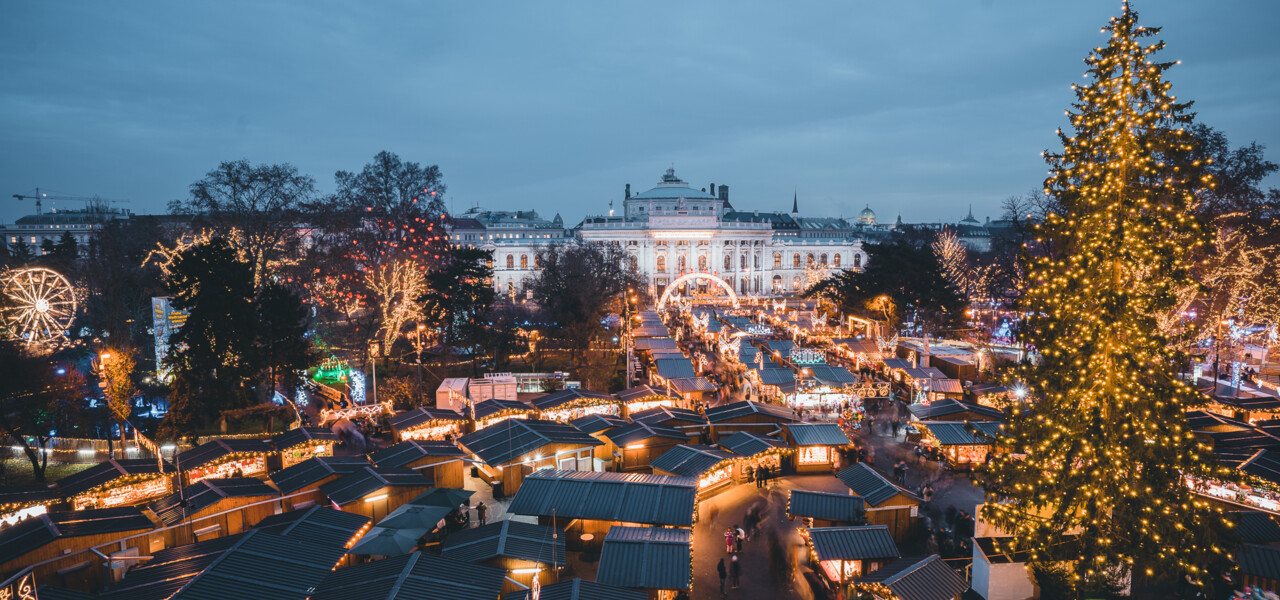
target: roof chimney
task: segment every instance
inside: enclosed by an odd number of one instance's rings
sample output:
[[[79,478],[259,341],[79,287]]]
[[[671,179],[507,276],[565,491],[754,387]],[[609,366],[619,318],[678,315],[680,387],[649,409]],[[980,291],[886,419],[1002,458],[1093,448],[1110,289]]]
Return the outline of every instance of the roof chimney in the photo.
[[[729,200],[729,185],[721,185],[718,189],[718,197],[721,201],[728,202]]]
[[[710,193],[712,196],[716,196],[716,186],[714,183],[710,183]]]
[[[630,185],[629,183],[625,185],[625,192],[624,199],[629,199],[631,195]]]

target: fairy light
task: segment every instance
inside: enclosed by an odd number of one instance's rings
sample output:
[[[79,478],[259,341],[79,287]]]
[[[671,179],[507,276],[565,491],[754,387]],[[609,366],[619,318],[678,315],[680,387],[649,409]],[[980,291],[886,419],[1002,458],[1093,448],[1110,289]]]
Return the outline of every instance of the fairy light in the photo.
[[[1177,360],[1158,324],[1158,317],[1176,306],[1176,290],[1191,282],[1187,257],[1206,242],[1205,231],[1194,216],[1195,192],[1207,184],[1202,162],[1192,159],[1189,103],[1178,102],[1161,76],[1172,64],[1152,59],[1165,44],[1146,40],[1161,30],[1140,26],[1128,2],[1104,30],[1111,39],[1088,56],[1087,84],[1073,86],[1076,100],[1067,112],[1072,132],[1058,131],[1064,150],[1045,154],[1051,170],[1044,191],[1060,200],[1062,212],[1049,214],[1038,228],[1025,294],[1027,339],[1039,354],[1040,365],[1022,367],[1017,377],[1026,384],[1028,406],[1016,406],[998,444],[1025,454],[997,456],[984,471],[988,493],[983,518],[1011,534],[1013,545],[1030,553],[1031,561],[1073,561],[1076,584],[1104,573],[1122,573],[1137,569],[1203,584],[1231,559],[1218,535],[1230,527],[1222,511],[1182,484],[1183,476],[1236,480],[1198,443],[1185,423],[1184,410],[1199,401],[1193,388],[1176,377]],[[1069,533],[1075,543],[1061,544]]]

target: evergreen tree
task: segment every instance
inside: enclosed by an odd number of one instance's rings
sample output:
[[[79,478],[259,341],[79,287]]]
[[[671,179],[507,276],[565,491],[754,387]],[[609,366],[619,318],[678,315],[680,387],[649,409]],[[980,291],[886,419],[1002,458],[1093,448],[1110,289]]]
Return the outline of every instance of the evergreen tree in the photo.
[[[320,362],[321,356],[314,343],[306,336],[310,322],[307,308],[296,294],[281,285],[269,281],[258,295],[257,305],[259,325],[257,329],[257,353],[261,360],[260,366],[265,370],[269,393],[278,387],[291,397],[308,368]]]
[[[1001,442],[1024,455],[997,457],[986,470],[986,519],[1010,533],[1036,564],[1066,561],[1073,565],[1072,582],[1081,588],[1126,571],[1157,577],[1189,577],[1198,584],[1209,584],[1209,575],[1230,558],[1219,532],[1230,528],[1220,510],[1195,496],[1183,477],[1229,477],[1191,434],[1183,411],[1197,401],[1194,390],[1175,375],[1180,361],[1157,326],[1157,317],[1176,301],[1174,290],[1188,281],[1188,253],[1204,243],[1204,231],[1193,215],[1196,190],[1202,186],[1202,164],[1193,158],[1190,103],[1178,103],[1163,76],[1173,64],[1153,60],[1163,43],[1149,41],[1160,29],[1141,27],[1128,3],[1104,30],[1111,39],[1087,57],[1089,83],[1075,87],[1076,99],[1068,113],[1073,133],[1060,133],[1063,151],[1046,156],[1051,169],[1045,187],[1060,203],[1060,213],[1049,214],[1039,231],[1042,253],[1031,266],[1025,296],[1028,341],[1040,354],[1040,364],[1021,373],[1035,400],[1012,415]]]

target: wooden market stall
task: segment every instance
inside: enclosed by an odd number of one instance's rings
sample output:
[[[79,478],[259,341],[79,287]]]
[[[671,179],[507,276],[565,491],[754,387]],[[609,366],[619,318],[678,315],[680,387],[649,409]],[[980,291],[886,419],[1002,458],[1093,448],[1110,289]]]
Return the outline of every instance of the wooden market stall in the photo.
[[[742,401],[709,408],[705,411],[713,439],[718,439],[738,431],[746,431],[764,435],[780,429],[782,424],[796,422],[800,420],[792,409],[782,406],[749,401]]]
[[[172,490],[174,469],[171,464],[153,459],[110,459],[92,467],[58,480],[57,488],[67,499],[74,510],[136,505],[167,494]]]
[[[823,527],[857,526],[866,525],[866,503],[859,495],[839,494],[802,490],[790,490],[787,510],[788,517],[793,520],[798,517],[802,519],[804,528]]]
[[[970,587],[968,581],[953,569],[938,555],[934,554],[926,557],[906,557],[895,560],[860,578],[855,584],[855,588],[865,593],[870,600],[896,600],[900,598],[910,598],[914,600],[959,600]]]
[[[790,466],[792,462],[791,456],[796,451],[784,440],[752,432],[740,431],[721,438],[716,445],[737,455],[740,459],[744,473],[749,468],[754,473],[758,467],[766,467],[774,477],[782,474],[784,465]]]
[[[433,482],[422,474],[410,469],[365,466],[319,487],[333,508],[370,517],[375,525],[397,507],[433,487]]]
[[[847,596],[846,590],[856,580],[876,570],[900,557],[900,552],[888,528],[882,525],[812,528],[804,531],[814,569],[835,589],[843,596]]]
[[[532,418],[538,413],[534,408],[522,401],[515,399],[502,399],[494,398],[475,403],[472,409],[472,422],[468,433],[480,430],[489,427],[507,419],[523,419]]]
[[[177,454],[174,462],[186,486],[211,478],[250,477],[263,477],[267,475],[268,461],[275,453],[275,449],[266,441],[259,439],[247,439],[228,438],[212,440],[189,450]]]
[[[342,476],[360,470],[370,465],[365,456],[329,456],[311,458],[271,474],[270,480],[283,495],[282,502],[285,510],[303,509],[316,505],[328,505],[328,499],[320,490],[321,486],[336,480]]]
[[[300,427],[283,432],[272,437],[272,446],[276,449],[278,458],[272,466],[272,470],[289,467],[310,458],[324,456],[333,456],[334,447],[341,441],[338,435],[328,428],[320,427]]]
[[[684,432],[669,426],[638,422],[633,422],[610,430],[603,434],[620,452],[621,456],[614,468],[623,471],[650,471],[650,462],[674,447],[688,441],[688,435]]]
[[[716,392],[720,388],[704,377],[698,376],[696,377],[671,379],[666,381],[666,385],[672,394],[678,394],[685,406],[690,406],[708,401],[707,396]]]
[[[421,472],[434,482],[435,487],[454,488],[463,488],[466,464],[464,458],[466,454],[455,444],[451,442],[427,440],[409,440],[378,451],[370,455],[371,460],[379,467],[406,468]]]
[[[577,389],[564,389],[533,399],[533,405],[539,412],[539,419],[565,423],[581,417],[593,414],[601,414],[621,417],[622,412],[619,400],[613,394]]]
[[[867,522],[871,525],[886,525],[894,539],[901,542],[906,540],[912,533],[922,500],[913,494],[890,481],[866,463],[859,463],[837,473],[836,477],[849,488],[851,493],[862,498],[866,504]]]
[[[611,526],[623,524],[643,524],[661,527],[692,528],[697,503],[696,496],[697,481],[691,478],[630,473],[589,472],[541,470],[529,475],[508,509],[509,513],[537,517],[541,524],[565,529],[569,550],[596,549]]]
[[[463,433],[469,419],[456,411],[436,408],[420,407],[396,414],[388,418],[388,424],[399,441],[416,440],[447,440],[455,438]]]
[[[603,444],[594,448],[593,453],[594,458],[600,462],[598,464],[621,460],[622,454],[621,449],[617,446],[607,437],[608,433],[616,428],[628,425],[630,422],[623,418],[609,415],[594,414],[570,420],[571,425],[601,442]]]
[[[308,597],[315,600],[360,599],[370,598],[374,589],[386,591],[383,598],[405,600],[414,597],[425,598],[493,600],[499,598],[506,583],[504,570],[447,558],[424,552],[414,552],[371,562],[367,562],[335,570],[322,580]],[[403,594],[393,597],[390,590],[405,590]]]
[[[264,518],[280,511],[279,491],[261,480],[246,477],[203,479],[176,492],[151,502],[148,507],[165,527],[182,523],[190,526],[163,530],[166,548],[240,533]]]
[[[440,556],[503,569],[507,572],[508,581],[504,591],[509,593],[533,585],[533,579],[537,577],[539,586],[550,585],[558,580],[558,569],[566,565],[565,533],[555,528],[515,521],[508,519],[473,528],[463,530],[450,534],[441,547]]]
[[[18,524],[0,530],[0,574],[9,575],[35,564],[32,573],[38,582],[74,589],[88,589],[101,580],[102,572],[92,568],[83,551],[119,539],[150,532],[156,525],[139,507],[123,507],[47,513],[28,518]],[[133,551],[145,555],[152,549],[145,544]]]
[[[984,421],[999,420],[1003,418],[1003,412],[992,407],[954,399],[942,399],[927,403],[919,403],[907,405],[912,417],[911,421]]]
[[[649,527],[612,526],[605,537],[597,570],[597,582],[607,585],[646,590],[651,600],[673,600],[678,594],[688,591],[691,585],[691,530]]]
[[[653,460],[652,466],[654,474],[694,478],[698,483],[697,499],[701,500],[730,488],[732,484],[745,478],[744,467],[740,457],[728,451],[713,447],[681,444],[676,446]]]
[[[663,406],[633,413],[629,416],[633,421],[670,426],[685,432],[691,440],[697,440],[701,432],[707,425],[705,417],[699,412],[684,408]]]
[[[490,427],[462,437],[458,443],[479,462],[480,471],[492,483],[501,482],[502,491],[495,490],[495,495],[509,495],[517,492],[524,477],[541,468],[594,471],[597,466],[593,450],[601,442],[568,424],[544,420],[529,419],[525,420],[507,420]]]
[[[50,508],[57,508],[64,499],[63,495],[53,486],[38,484],[0,486],[0,529],[14,525],[31,517],[48,513]]]
[[[788,423],[783,425],[784,439],[795,449],[793,469],[797,472],[833,472],[839,464],[841,451],[850,447],[853,443],[842,428],[834,423]]]
[[[915,423],[922,433],[921,444],[928,447],[937,448],[952,468],[958,470],[971,470],[975,464],[983,464],[987,456],[994,448],[994,438],[1002,424],[997,421],[977,421],[971,422],[933,421]]]
[[[647,385],[643,385],[616,392],[614,395],[622,406],[624,416],[632,417],[637,413],[663,407],[675,407],[680,405],[680,399],[662,393]]]

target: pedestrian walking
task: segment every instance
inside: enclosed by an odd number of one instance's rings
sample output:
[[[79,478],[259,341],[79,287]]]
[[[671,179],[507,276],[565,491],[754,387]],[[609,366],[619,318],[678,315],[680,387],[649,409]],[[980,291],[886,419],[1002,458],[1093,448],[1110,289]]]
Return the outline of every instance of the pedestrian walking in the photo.
[[[758,465],[755,469],[754,478],[755,476],[755,483],[757,488],[763,488],[765,479],[767,475],[766,468],[762,465]]]
[[[487,506],[483,502],[479,502],[476,507],[476,511],[479,525],[482,526],[486,525]]]
[[[725,535],[726,553],[734,553],[736,532],[734,527],[730,527],[726,529]]]
[[[738,557],[736,554],[731,557],[730,570],[732,586],[735,589],[739,588],[740,580],[741,569]]]
[[[917,444],[914,448],[914,452],[918,465],[923,466],[925,463],[925,453],[921,445]]]
[[[720,593],[723,597],[726,591],[725,588],[727,573],[724,557],[721,557],[717,566],[717,571],[719,576],[720,588]]]
[[[735,524],[735,552],[740,553],[742,549],[743,542],[746,536],[745,531],[739,526]]]

